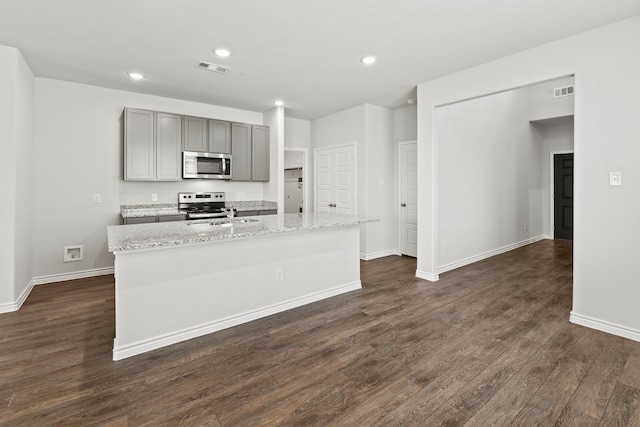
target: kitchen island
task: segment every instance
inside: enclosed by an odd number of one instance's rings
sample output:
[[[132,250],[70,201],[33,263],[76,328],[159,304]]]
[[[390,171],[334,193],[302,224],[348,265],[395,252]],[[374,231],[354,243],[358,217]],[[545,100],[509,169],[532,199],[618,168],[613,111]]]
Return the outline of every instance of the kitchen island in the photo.
[[[232,224],[227,220],[187,221],[116,226],[108,226],[108,248],[115,256],[116,331],[112,359],[118,360],[216,331],[360,288],[359,259],[359,224],[372,220],[336,214],[305,213],[237,218]]]

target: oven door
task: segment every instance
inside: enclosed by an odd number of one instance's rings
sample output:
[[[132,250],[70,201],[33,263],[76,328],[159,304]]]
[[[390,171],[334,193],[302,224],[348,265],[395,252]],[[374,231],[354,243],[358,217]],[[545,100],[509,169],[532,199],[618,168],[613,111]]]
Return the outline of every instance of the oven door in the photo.
[[[206,179],[225,179],[227,180],[232,178],[231,169],[231,155],[226,154],[214,153],[188,152],[186,150],[183,154],[183,178]]]

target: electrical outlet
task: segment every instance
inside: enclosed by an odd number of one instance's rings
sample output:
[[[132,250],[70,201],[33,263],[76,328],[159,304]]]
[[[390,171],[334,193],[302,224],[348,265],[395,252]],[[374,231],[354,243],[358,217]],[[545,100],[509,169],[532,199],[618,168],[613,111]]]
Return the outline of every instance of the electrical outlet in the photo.
[[[151,201],[157,201],[158,199],[158,195],[156,193],[152,193],[151,196]]]
[[[622,181],[621,172],[609,172],[609,185],[612,186],[620,186],[622,185]]]
[[[66,262],[81,261],[83,258],[83,245],[79,245],[75,246],[64,246],[64,256],[63,261]]]
[[[275,278],[276,282],[283,281],[284,279],[284,269],[282,268],[277,268],[275,271]]]
[[[96,204],[100,204],[101,202],[101,195],[97,193],[94,193],[93,196],[93,203]]]
[[[445,252],[448,252],[449,250],[449,243],[447,240],[445,243]]]
[[[528,224],[524,224],[524,231],[528,231]]]

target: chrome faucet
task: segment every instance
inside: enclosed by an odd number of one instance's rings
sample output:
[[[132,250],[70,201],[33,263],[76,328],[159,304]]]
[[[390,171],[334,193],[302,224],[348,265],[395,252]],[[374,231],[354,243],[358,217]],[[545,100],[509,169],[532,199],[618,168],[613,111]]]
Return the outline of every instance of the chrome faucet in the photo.
[[[222,209],[226,214],[229,221],[233,222],[235,211],[233,208],[226,208],[226,207]]]

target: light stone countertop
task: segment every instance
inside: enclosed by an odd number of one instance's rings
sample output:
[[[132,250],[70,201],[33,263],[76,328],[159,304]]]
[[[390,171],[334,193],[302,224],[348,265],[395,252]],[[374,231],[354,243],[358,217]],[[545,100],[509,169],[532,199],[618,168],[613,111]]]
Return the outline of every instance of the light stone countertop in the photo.
[[[235,218],[233,225],[229,225],[227,219],[201,220],[111,226],[107,228],[108,235],[108,251],[115,253],[133,250],[140,250],[165,247],[172,247],[241,238],[245,238],[334,227],[347,226],[379,221],[379,219],[370,219],[333,213],[297,213],[292,214],[258,216]],[[227,221],[227,225],[221,224]],[[249,222],[240,221],[254,220]]]

